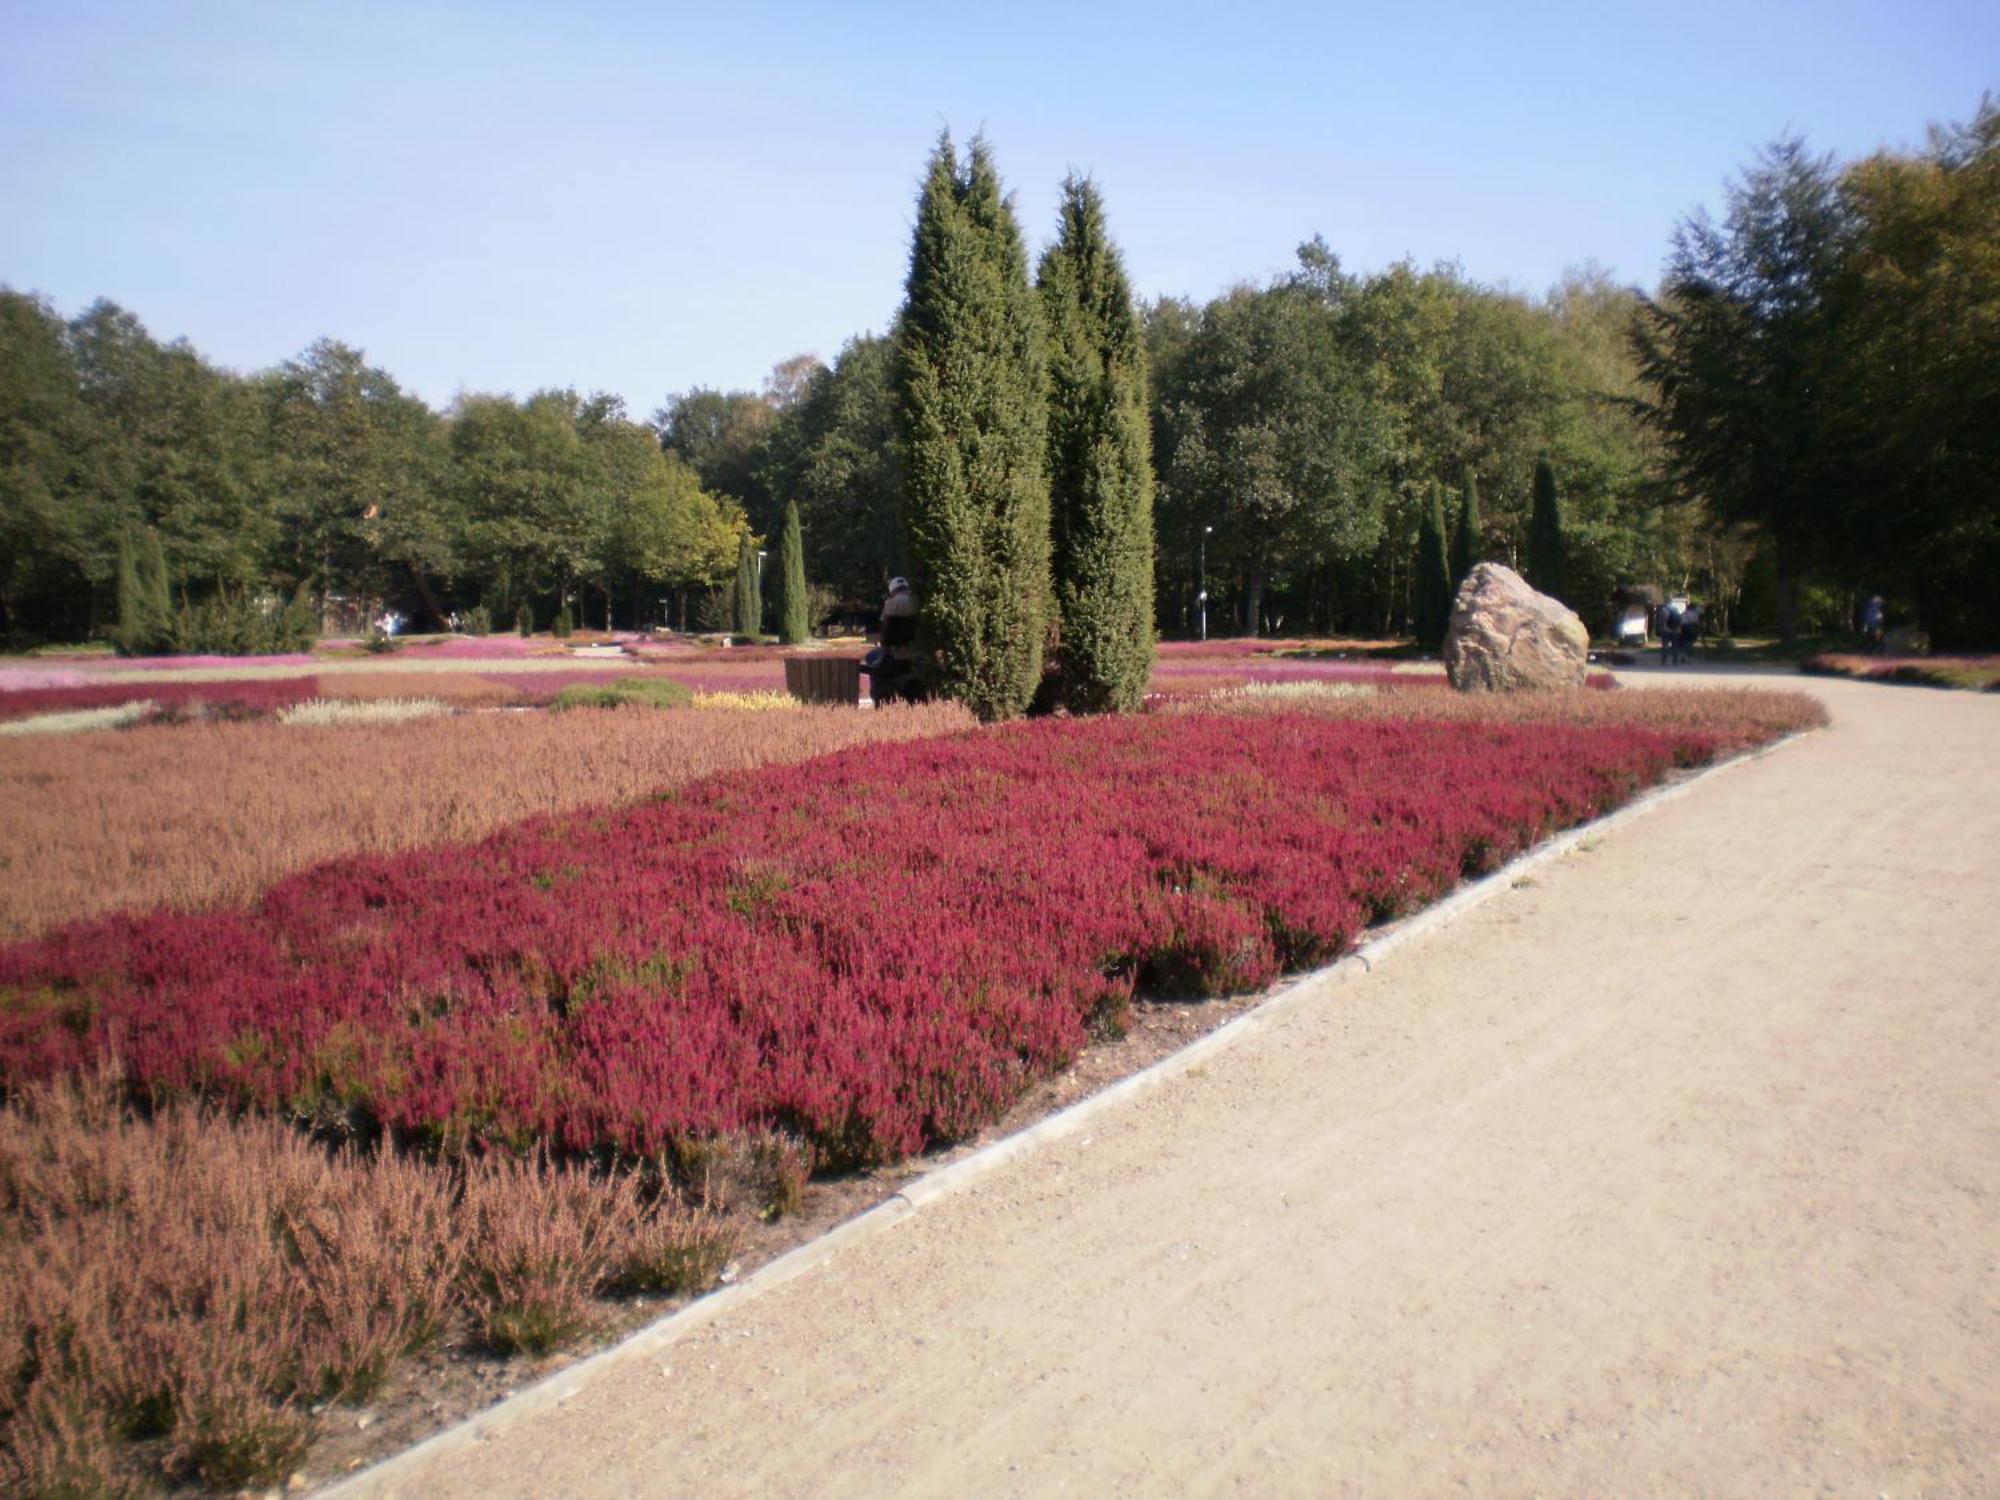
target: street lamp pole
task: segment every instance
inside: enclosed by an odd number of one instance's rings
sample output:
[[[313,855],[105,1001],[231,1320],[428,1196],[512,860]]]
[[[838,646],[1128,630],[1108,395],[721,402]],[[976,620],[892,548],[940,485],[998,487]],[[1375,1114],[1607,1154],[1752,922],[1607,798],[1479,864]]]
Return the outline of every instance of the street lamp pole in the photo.
[[[1213,530],[1212,525],[1203,525],[1198,547],[1198,597],[1199,639],[1205,642],[1207,638],[1207,603],[1208,597],[1205,578],[1205,552],[1206,540]]]

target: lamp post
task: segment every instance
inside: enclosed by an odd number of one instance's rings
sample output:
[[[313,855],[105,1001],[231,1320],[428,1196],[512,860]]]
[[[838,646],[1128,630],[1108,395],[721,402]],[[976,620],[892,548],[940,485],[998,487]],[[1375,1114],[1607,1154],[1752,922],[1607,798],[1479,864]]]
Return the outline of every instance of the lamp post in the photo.
[[[1207,638],[1207,601],[1208,597],[1205,580],[1205,552],[1206,540],[1213,530],[1212,525],[1203,525],[1198,545],[1198,591],[1197,595],[1199,628],[1199,639],[1205,642]]]

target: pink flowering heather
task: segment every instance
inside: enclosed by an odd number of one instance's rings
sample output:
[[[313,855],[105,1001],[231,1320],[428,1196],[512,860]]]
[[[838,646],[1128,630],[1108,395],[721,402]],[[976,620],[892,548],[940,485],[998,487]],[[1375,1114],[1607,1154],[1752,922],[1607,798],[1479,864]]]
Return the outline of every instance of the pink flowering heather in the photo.
[[[0,720],[149,701],[154,705],[156,715],[169,718],[197,714],[209,717],[248,718],[270,714],[318,696],[318,678],[307,676],[293,678],[240,680],[217,682],[143,681],[107,682],[14,691],[0,694]]]
[[[890,1159],[972,1132],[1069,1057],[1139,989],[1172,994],[1244,991],[1345,950],[1367,923],[1413,909],[1556,829],[1592,817],[1715,746],[1708,733],[1524,724],[1373,722],[1272,714],[1247,735],[1243,719],[1198,714],[1045,721],[840,753],[800,765],[716,776],[636,807],[537,819],[473,845],[337,860],[279,883],[250,909],[115,917],[0,949],[0,1086],[78,1072],[115,1058],[142,1097],[199,1097],[317,1120],[350,1119],[456,1148],[487,1140],[648,1153],[675,1141],[773,1125],[805,1134],[830,1162]]]

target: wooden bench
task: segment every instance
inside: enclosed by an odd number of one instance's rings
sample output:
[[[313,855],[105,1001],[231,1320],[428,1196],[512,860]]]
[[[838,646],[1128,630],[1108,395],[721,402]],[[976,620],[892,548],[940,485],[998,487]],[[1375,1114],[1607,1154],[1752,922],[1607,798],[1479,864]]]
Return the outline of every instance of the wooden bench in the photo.
[[[804,656],[784,658],[786,688],[792,697],[810,704],[857,705],[860,699],[860,659],[851,657]]]

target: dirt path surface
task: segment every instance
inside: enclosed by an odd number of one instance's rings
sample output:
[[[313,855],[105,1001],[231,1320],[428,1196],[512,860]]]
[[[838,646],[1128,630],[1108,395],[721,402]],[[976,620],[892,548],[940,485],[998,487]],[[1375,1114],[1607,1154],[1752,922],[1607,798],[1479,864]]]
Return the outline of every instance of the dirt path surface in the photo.
[[[615,1363],[564,1404],[372,1478],[368,1492],[414,1496],[1352,1495],[1977,1495],[2000,1482],[2000,697],[1820,682],[1834,726],[1608,832],[1188,1075],[892,1225],[648,1357]]]

